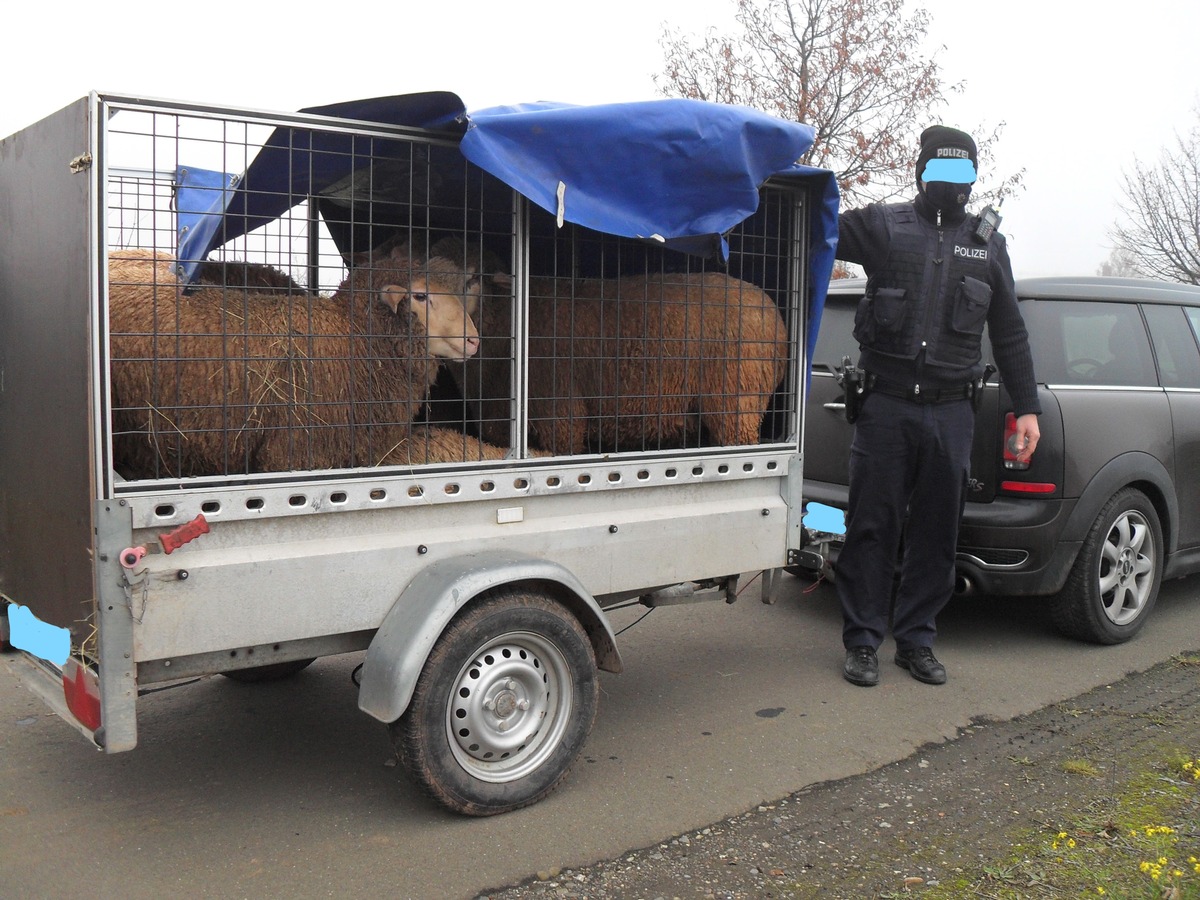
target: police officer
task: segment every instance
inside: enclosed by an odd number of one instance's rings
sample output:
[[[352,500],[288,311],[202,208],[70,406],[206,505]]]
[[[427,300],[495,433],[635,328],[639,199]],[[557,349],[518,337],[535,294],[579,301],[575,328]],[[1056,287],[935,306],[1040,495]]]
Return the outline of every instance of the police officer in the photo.
[[[936,616],[952,595],[958,527],[964,504],[974,426],[973,394],[982,375],[981,338],[986,321],[995,358],[1016,409],[1018,459],[1028,460],[1037,446],[1040,408],[1026,329],[1018,308],[1005,239],[965,209],[976,176],[977,148],[970,134],[938,124],[923,131],[916,167],[917,195],[912,202],[870,205],[840,214],[837,258],[862,265],[869,281],[853,327],[867,390],[858,413],[850,460],[850,485],[845,544],[836,563],[836,585],[843,610],[844,678],[859,686],[879,683],[878,650],[890,626],[896,644],[895,663],[923,683],[943,684],[947,671],[933,653]],[[903,542],[898,585],[894,576]]]

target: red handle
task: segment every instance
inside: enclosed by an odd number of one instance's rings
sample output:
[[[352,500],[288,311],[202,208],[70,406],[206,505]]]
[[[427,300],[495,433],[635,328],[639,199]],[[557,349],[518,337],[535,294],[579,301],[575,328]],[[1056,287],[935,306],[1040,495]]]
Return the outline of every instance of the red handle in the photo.
[[[165,554],[169,554],[180,547],[200,536],[209,532],[209,526],[204,516],[200,514],[193,520],[166,534],[160,535],[160,543]]]

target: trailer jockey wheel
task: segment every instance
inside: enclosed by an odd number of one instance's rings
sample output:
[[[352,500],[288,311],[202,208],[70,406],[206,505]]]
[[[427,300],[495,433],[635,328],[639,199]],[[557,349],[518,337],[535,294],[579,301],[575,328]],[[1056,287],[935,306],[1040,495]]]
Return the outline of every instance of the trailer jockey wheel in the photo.
[[[448,626],[435,645],[418,680],[411,703],[402,718],[390,726],[394,745],[408,773],[435,800],[459,814],[486,816],[521,808],[544,798],[559,785],[578,756],[594,722],[598,697],[598,683],[593,648],[577,619],[559,603],[540,593],[504,588],[472,603]]]

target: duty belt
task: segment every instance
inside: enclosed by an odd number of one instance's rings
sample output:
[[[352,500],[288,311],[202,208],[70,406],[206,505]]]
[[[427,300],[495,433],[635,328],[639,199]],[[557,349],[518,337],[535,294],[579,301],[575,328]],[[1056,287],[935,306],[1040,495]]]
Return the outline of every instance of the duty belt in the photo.
[[[866,391],[878,393],[922,404],[933,404],[973,399],[975,392],[975,385],[971,382],[956,386],[933,389],[924,389],[919,385],[910,386],[888,381],[868,372],[866,380]]]

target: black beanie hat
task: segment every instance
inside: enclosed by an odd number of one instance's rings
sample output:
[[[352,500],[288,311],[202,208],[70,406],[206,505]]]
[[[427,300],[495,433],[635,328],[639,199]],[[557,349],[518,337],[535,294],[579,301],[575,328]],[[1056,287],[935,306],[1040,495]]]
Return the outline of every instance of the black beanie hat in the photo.
[[[973,138],[968,134],[960,130],[941,125],[927,127],[921,134],[919,151],[916,167],[916,178],[920,182],[926,164],[929,160],[937,158],[968,158],[978,170],[977,148]]]

